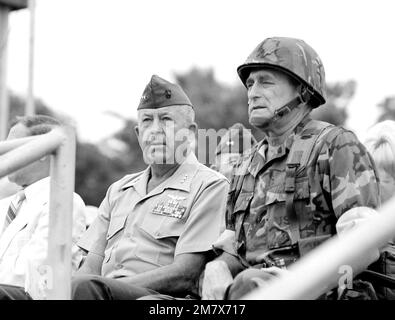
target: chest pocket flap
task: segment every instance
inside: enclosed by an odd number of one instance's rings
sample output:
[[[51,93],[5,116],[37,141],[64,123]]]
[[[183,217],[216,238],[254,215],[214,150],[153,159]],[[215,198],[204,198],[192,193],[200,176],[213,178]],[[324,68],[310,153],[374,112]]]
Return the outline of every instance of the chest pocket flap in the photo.
[[[279,184],[281,185],[274,186],[268,189],[266,193],[265,201],[265,205],[270,205],[279,202],[286,202],[286,195],[285,188],[284,184]],[[294,200],[308,200],[310,197],[310,193],[308,179],[307,177],[296,179],[294,195]]]
[[[182,233],[185,227],[185,219],[181,219],[172,217],[157,215],[148,212],[140,226],[141,229],[152,236],[153,238],[158,239],[166,238],[171,237],[179,237]]]
[[[253,192],[241,192],[238,197],[235,204],[234,211],[235,215],[237,213],[244,213],[247,209],[252,198],[254,194]]]
[[[127,215],[116,215],[111,217],[110,223],[106,238],[108,240],[115,236],[117,233],[123,229],[124,229],[126,221]]]

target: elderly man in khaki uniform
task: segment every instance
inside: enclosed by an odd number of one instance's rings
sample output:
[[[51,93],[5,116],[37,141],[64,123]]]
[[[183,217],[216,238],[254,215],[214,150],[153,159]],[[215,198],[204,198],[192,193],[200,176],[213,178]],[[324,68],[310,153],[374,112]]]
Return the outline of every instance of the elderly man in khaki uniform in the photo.
[[[73,281],[73,299],[136,299],[142,296],[156,294],[167,294],[177,297],[196,296],[198,292],[197,283],[205,264],[211,258],[211,245],[220,233],[221,215],[224,210],[229,184],[225,177],[199,163],[191,150],[188,142],[198,128],[194,121],[194,111],[191,102],[180,87],[154,75],[145,89],[138,108],[138,125],[136,129],[145,162],[150,166],[144,171],[126,176],[111,186],[99,209],[99,214],[79,243],[80,247],[89,252],[84,264]]]

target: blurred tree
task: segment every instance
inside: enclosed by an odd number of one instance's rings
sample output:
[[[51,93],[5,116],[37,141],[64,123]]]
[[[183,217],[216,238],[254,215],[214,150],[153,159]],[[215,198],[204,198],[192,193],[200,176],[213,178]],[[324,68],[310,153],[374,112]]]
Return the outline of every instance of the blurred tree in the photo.
[[[54,110],[48,106],[40,99],[35,99],[35,113],[54,117],[65,123],[75,127],[75,123],[73,119],[67,115],[61,112]],[[25,98],[10,91],[9,96],[9,104],[10,108],[9,117],[9,123],[13,120],[18,116],[23,116],[25,113],[25,107],[26,103]]]
[[[109,186],[123,175],[118,168],[118,165],[116,159],[112,159],[101,153],[98,147],[94,144],[78,142],[76,150],[76,165],[75,188],[76,192],[81,195],[87,205],[91,205],[98,206],[104,197]]]
[[[132,119],[122,118],[124,121],[124,127],[113,136],[103,140],[96,145],[85,143],[77,143],[77,150],[76,173],[76,190],[83,198],[87,204],[98,206],[104,197],[107,189],[111,184],[125,175],[143,170],[146,166],[143,160],[142,155],[134,129],[137,123]]]
[[[195,108],[196,117],[196,121],[200,129],[210,129],[219,130],[228,128],[237,122],[241,123],[247,128],[251,130],[255,137],[259,139],[263,137],[262,133],[248,123],[247,95],[244,86],[240,83],[233,86],[220,83],[216,80],[213,69],[203,69],[193,68],[184,74],[175,74],[176,81],[184,90],[190,99]],[[206,156],[206,161],[200,157],[198,159],[208,165],[212,164],[215,148],[221,137],[218,136],[215,143],[208,143],[208,140],[198,139],[197,149],[197,153],[205,152]]]
[[[378,104],[378,106],[381,110],[381,114],[379,117],[378,122],[386,120],[394,120],[395,122],[395,96],[390,96],[385,98],[384,97],[383,101]]]
[[[124,145],[124,149],[120,150],[120,154],[118,154],[123,166],[127,168],[132,172],[141,171],[146,167],[143,158],[135,131],[135,127],[137,126],[137,121],[133,119],[127,118],[119,114],[112,112],[108,112],[106,113],[124,121],[124,125],[121,130],[114,134],[113,138],[123,143]]]
[[[117,114],[109,113],[120,118],[124,121],[124,127],[112,136],[107,138],[95,145],[88,143],[84,143],[78,142],[77,147],[76,174],[76,190],[83,198],[86,204],[97,206],[101,203],[109,186],[114,182],[127,174],[138,172],[146,168],[134,129],[137,124],[136,120],[125,118]]]
[[[13,120],[16,116],[23,116],[25,113],[25,107],[26,103],[25,98],[22,97],[12,92],[9,92],[9,104],[10,108],[9,113],[9,120]],[[39,99],[35,99],[35,101],[36,113],[50,116],[54,116],[55,112],[45,105],[45,103]]]
[[[241,85],[232,86],[219,83],[215,78],[213,70],[208,68],[208,70],[193,68],[187,73],[175,75],[176,81],[185,91],[189,97],[192,103],[196,108],[196,119],[200,128],[210,129],[211,128],[216,129],[227,128],[234,124],[235,119],[249,127],[247,110],[246,105],[247,97],[245,88]]]

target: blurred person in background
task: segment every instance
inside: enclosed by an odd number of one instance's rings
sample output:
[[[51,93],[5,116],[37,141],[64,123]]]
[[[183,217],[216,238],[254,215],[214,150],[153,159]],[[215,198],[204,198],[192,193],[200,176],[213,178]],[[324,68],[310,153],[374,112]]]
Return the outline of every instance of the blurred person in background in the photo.
[[[374,160],[378,173],[382,205],[395,195],[395,121],[390,120],[386,120],[376,124],[369,128],[365,137],[364,144]],[[380,273],[374,278],[382,278],[381,285],[376,281],[372,281],[379,298],[382,299],[395,300],[395,236],[385,247],[381,249],[379,260],[369,267],[369,270]],[[380,276],[385,275],[391,277],[390,279]],[[392,282],[392,288],[388,284]]]
[[[213,258],[211,243],[220,235],[221,214],[225,209],[225,202],[229,186],[228,182],[224,176],[198,162],[191,148],[191,136],[195,134],[197,129],[194,107],[181,87],[153,74],[144,91],[138,106],[138,124],[135,131],[148,169],[141,172],[128,175],[111,185],[99,208],[98,216],[78,243],[80,247],[88,253],[85,261],[72,282],[72,298],[78,300],[114,300],[135,299],[147,295],[167,294],[182,298],[198,296],[198,280],[206,262]]]
[[[248,151],[256,142],[255,138],[253,136],[250,131],[244,127],[241,123],[237,123],[232,125],[222,137],[215,151],[215,160],[211,168],[221,173],[230,181],[232,176],[232,171],[237,162],[239,161],[242,156],[244,152]],[[221,234],[225,229],[225,210],[222,215]]]
[[[211,168],[218,171],[230,180],[232,172],[234,166],[239,160],[243,153],[252,147],[256,142],[256,141],[251,132],[247,129],[240,123],[236,123],[228,129],[228,131],[222,136],[220,141],[215,151],[216,156],[215,161]]]
[[[395,193],[395,121],[390,120],[386,120],[373,125],[367,132],[364,144],[371,155],[376,165],[380,181],[381,197],[382,203],[384,203],[392,197]]]
[[[40,267],[44,262],[47,256],[48,240],[50,183],[50,156],[46,156],[8,175],[8,179],[20,187],[20,191],[15,194],[0,201],[0,299],[38,299],[45,298],[37,287],[38,283],[34,279],[34,269]],[[11,125],[7,140],[44,134],[61,125],[59,121],[51,117],[40,115],[32,116],[18,117]],[[75,244],[85,230],[86,225],[85,220],[84,203],[80,196],[74,193],[73,204],[73,234],[72,261],[72,270],[76,270],[81,261],[82,253]]]

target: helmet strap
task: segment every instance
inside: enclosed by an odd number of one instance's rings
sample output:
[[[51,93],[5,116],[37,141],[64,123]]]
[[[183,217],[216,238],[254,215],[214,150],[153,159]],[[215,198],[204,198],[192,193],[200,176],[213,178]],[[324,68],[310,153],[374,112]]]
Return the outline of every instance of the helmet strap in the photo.
[[[309,101],[313,93],[308,87],[304,85],[301,85],[298,87],[299,95],[290,101],[282,107],[275,111],[273,119],[273,122],[282,118],[293,110],[297,108],[301,103],[305,103]]]
[[[305,85],[300,85],[298,89],[302,102],[305,103],[309,102],[313,95],[314,95],[314,91],[313,91],[308,87]]]
[[[296,108],[303,102],[300,96],[297,96],[297,97],[293,99],[286,104],[282,107],[275,111],[272,121],[276,121],[282,118]]]

